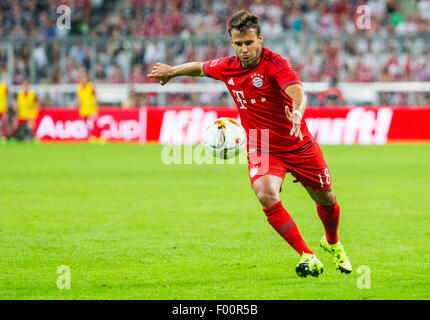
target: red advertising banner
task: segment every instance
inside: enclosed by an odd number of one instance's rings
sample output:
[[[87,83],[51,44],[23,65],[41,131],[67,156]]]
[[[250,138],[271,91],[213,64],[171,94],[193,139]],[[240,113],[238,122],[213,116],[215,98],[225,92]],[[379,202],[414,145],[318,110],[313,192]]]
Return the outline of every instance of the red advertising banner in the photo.
[[[40,110],[35,126],[35,136],[42,141],[84,141],[88,140],[89,134],[89,127],[96,125],[100,130],[100,135],[109,141],[128,142],[145,142],[146,122],[145,113],[145,109],[100,108],[98,117],[94,123],[88,123],[92,121],[86,121],[80,117],[77,109],[44,108]]]
[[[382,144],[396,142],[430,142],[430,107],[308,107],[304,116],[310,131],[321,145],[352,144]],[[95,124],[100,128],[101,136],[109,141],[172,144],[195,144],[201,141],[202,132],[210,122],[220,117],[229,117],[239,120],[239,115],[236,107],[143,107],[134,109],[108,108],[101,108]],[[89,132],[87,127],[92,125],[84,121],[79,115],[76,109],[47,108],[40,110],[35,129],[36,137],[43,141],[87,141]]]
[[[430,142],[430,107],[389,107],[382,106],[378,107],[328,107],[307,108],[304,118],[305,118],[310,131],[320,144],[324,145],[331,144],[335,145],[340,144],[381,144],[399,142],[404,142],[406,143],[414,141],[423,142]]]

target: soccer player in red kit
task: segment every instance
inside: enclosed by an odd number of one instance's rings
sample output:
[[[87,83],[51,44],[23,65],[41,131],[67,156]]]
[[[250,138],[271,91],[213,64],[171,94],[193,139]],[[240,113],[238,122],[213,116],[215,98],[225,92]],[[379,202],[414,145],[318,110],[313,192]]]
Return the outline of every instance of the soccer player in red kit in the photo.
[[[252,187],[270,224],[301,256],[299,263],[296,267],[296,273],[303,278],[308,275],[317,276],[323,272],[323,265],[304,241],[294,221],[284,207],[279,196],[285,173],[290,172],[304,187],[316,204],[316,209],[325,229],[325,233],[320,242],[321,247],[332,256],[336,268],[345,273],[352,272],[351,265],[337,234],[340,210],[331,187],[331,177],[321,149],[308,130],[306,123],[302,119],[306,106],[306,98],[300,80],[285,58],[262,46],[263,36],[260,31],[259,17],[243,9],[234,14],[228,24],[231,44],[235,50],[237,56],[227,57],[204,62],[192,62],[174,66],[157,63],[147,77],[160,79],[163,86],[172,78],[178,76],[207,76],[225,83],[238,108],[242,124],[248,134],[248,163],[249,175]]]

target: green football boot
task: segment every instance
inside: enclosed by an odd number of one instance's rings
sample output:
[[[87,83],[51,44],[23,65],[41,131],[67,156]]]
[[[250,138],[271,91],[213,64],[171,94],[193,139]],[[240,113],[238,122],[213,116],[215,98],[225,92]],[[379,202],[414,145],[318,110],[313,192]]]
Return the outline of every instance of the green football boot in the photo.
[[[318,275],[323,273],[323,264],[318,260],[314,254],[304,253],[303,253],[300,259],[299,263],[296,267],[296,272],[298,276],[303,277],[307,277],[307,275],[310,275],[314,277],[320,276]]]
[[[332,256],[336,269],[340,270],[342,274],[343,273],[348,274],[352,272],[352,267],[350,262],[341,243],[339,241],[335,244],[329,244],[326,239],[326,235],[323,235],[320,242],[320,246],[327,252]]]

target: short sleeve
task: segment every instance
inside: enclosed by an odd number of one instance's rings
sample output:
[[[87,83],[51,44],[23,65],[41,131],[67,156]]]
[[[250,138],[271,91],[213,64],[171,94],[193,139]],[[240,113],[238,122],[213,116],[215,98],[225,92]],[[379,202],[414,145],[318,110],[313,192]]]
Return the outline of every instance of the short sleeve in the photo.
[[[287,59],[285,59],[280,56],[276,56],[273,60],[274,68],[275,72],[273,76],[278,85],[284,90],[289,86],[295,84],[302,84],[300,79],[290,65]]]
[[[206,76],[213,78],[217,80],[223,80],[223,70],[225,66],[226,58],[220,58],[218,59],[210,60],[204,63],[203,66],[203,71]]]

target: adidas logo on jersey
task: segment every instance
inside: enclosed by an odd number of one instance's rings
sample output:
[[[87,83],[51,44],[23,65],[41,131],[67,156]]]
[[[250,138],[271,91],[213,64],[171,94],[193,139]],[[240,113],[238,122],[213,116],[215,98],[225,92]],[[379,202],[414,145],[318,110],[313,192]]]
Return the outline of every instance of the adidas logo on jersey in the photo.
[[[233,79],[231,77],[230,80],[229,79],[228,84],[233,85],[234,85]]]

